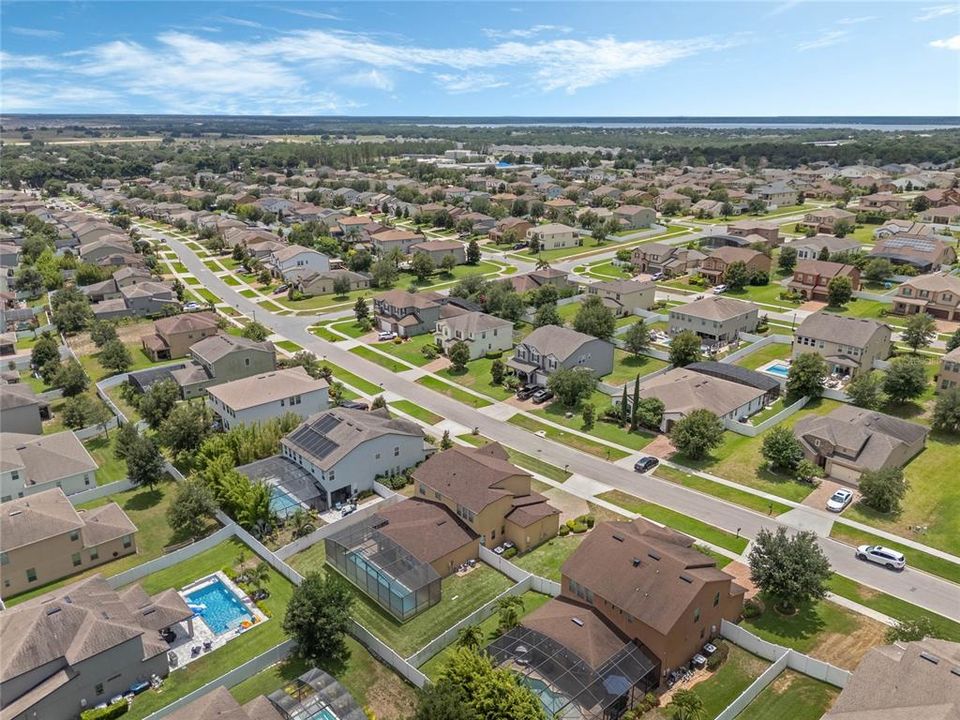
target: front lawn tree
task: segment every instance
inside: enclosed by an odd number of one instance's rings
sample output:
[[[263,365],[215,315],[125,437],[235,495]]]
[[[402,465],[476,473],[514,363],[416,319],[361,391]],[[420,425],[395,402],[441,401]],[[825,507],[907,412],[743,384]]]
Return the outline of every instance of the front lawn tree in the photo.
[[[648,349],[651,341],[650,332],[644,320],[642,319],[630,325],[623,337],[624,348],[635,356],[639,356],[643,352]]]
[[[599,296],[591,295],[585,300],[575,316],[573,326],[576,331],[609,341],[614,336],[615,328],[615,318],[613,312],[605,306]]]
[[[361,297],[358,297],[354,305],[354,312],[355,318],[358,324],[368,319],[369,315],[369,308],[365,299]]]
[[[466,254],[466,261],[468,265],[477,265],[481,258],[481,251],[478,243],[476,239],[472,238],[467,245]]]
[[[350,611],[354,596],[344,582],[330,572],[326,575],[312,571],[293,592],[283,620],[283,629],[296,643],[295,653],[315,666],[342,665],[349,659],[350,652],[346,642],[346,636],[351,623]]]
[[[724,427],[718,416],[708,410],[700,408],[693,411],[688,415],[675,423],[669,433],[670,440],[680,453],[692,459],[700,459],[704,457],[714,448],[721,445]]]
[[[920,396],[926,388],[927,384],[926,368],[924,360],[917,355],[896,357],[892,360],[884,378],[884,389],[892,403],[904,403]]]
[[[111,340],[106,343],[98,356],[98,360],[103,367],[116,373],[122,373],[127,371],[132,364],[133,360],[129,351],[124,344],[117,340]]]
[[[548,377],[547,385],[564,407],[575,407],[580,401],[589,397],[596,387],[596,379],[590,369],[583,367],[561,368],[557,370]]]
[[[413,257],[410,264],[410,268],[417,280],[422,282],[435,272],[435,265],[429,254],[419,250]]]
[[[790,614],[803,604],[821,599],[825,596],[831,572],[829,562],[817,543],[817,535],[808,531],[800,531],[790,536],[782,525],[774,533],[762,527],[756,537],[749,555],[750,578],[760,591],[772,600],[779,611]]]
[[[346,297],[349,293],[351,289],[351,283],[349,277],[345,275],[339,275],[334,278],[332,285],[334,295],[338,297]]]
[[[908,490],[909,484],[904,476],[902,468],[894,467],[866,471],[861,475],[858,487],[865,505],[881,513],[890,514],[899,512],[902,500]]]
[[[814,399],[818,398],[822,395],[824,382],[828,374],[828,367],[824,358],[816,353],[802,353],[792,363],[788,372],[786,387],[786,403],[791,404],[803,397]]]
[[[671,342],[669,352],[669,360],[671,364],[677,367],[682,367],[700,361],[701,357],[701,341],[699,336],[692,331],[686,330],[674,336]]]
[[[929,314],[925,312],[921,312],[913,315],[907,320],[906,325],[901,334],[903,342],[916,353],[919,349],[928,347],[933,341],[937,334],[937,329],[935,319]]]
[[[505,373],[506,371],[504,363],[499,359],[494,359],[491,365],[491,379],[493,384],[499,386],[503,384],[505,377]]]
[[[467,364],[470,359],[470,350],[468,345],[464,341],[460,340],[453,344],[448,352],[448,356],[451,362],[451,367],[454,372],[463,372],[466,368]]]
[[[749,284],[751,274],[745,262],[741,261],[735,261],[727,266],[723,276],[723,281],[731,289],[737,291],[741,290]]]
[[[828,303],[830,307],[838,308],[847,304],[853,298],[853,290],[852,283],[849,277],[841,275],[837,275],[828,282]]]
[[[257,342],[263,342],[270,334],[270,330],[265,326],[263,324],[256,321],[252,321],[245,326],[241,332],[242,337]]]
[[[797,257],[797,253],[796,249],[790,246],[785,246],[781,248],[780,255],[778,259],[778,268],[782,274],[791,274],[796,266]]]
[[[932,420],[933,429],[953,434],[960,434],[960,387],[953,387],[939,392],[934,408]]]
[[[790,472],[795,470],[804,457],[801,444],[790,429],[782,425],[777,425],[765,435],[762,445],[762,454],[765,460],[775,469]]]
[[[853,404],[859,407],[871,410],[879,410],[887,403],[888,398],[884,390],[884,374],[879,371],[863,371],[856,376],[847,386],[845,391]]]
[[[632,418],[635,424],[641,426],[653,429],[659,429],[662,422],[665,405],[661,399],[654,397],[648,398],[640,398],[634,405],[634,411],[632,414]]]

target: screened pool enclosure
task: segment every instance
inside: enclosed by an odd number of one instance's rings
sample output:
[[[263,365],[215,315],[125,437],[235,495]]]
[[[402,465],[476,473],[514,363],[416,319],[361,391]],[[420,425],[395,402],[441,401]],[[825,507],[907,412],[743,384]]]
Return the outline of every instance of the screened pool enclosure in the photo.
[[[373,515],[325,539],[326,560],[339,572],[399,621],[405,621],[441,601],[441,578],[430,565],[419,560],[379,530],[387,521]]]

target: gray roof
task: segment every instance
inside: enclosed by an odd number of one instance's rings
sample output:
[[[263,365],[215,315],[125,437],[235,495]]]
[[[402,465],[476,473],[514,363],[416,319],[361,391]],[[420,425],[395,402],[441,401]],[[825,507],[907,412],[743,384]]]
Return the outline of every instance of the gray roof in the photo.
[[[758,312],[759,308],[751,303],[720,296],[711,296],[669,309],[671,314],[675,313],[708,320],[721,322],[753,312]]]
[[[4,471],[21,468],[25,470],[26,482],[28,486],[50,482],[80,473],[97,471],[98,466],[81,442],[71,430],[47,435],[35,435],[15,433],[0,433],[0,470]]]
[[[704,361],[687,365],[686,369],[763,390],[767,392],[779,391],[780,384],[777,380],[766,374],[730,363],[725,363],[714,361]]]
[[[202,339],[190,347],[190,352],[209,362],[215,362],[233,352],[241,350],[253,350],[274,354],[275,350],[273,344],[269,342],[259,342],[245,338],[221,333]]]
[[[595,283],[589,286],[590,290],[594,288],[612,293],[627,294],[644,291],[651,288],[655,288],[656,284],[652,281],[624,280],[612,280]]]
[[[585,343],[598,339],[594,337],[571,329],[554,325],[546,325],[533,330],[521,343],[536,349],[541,355],[552,356],[562,361],[574,354]]]
[[[806,317],[796,330],[796,335],[858,347],[865,347],[877,333],[890,332],[889,327],[882,323],[870,319],[846,317],[826,312],[818,312]]]
[[[509,326],[512,330],[512,323],[504,319],[478,311],[474,311],[441,319],[438,323],[446,326],[455,331],[459,330],[467,339],[471,333]]]
[[[697,409],[707,409],[720,417],[736,411],[765,394],[766,390],[694,371],[686,368],[675,368],[642,383],[640,387],[640,397],[645,398],[659,398],[664,404],[664,413],[685,415]]]
[[[280,399],[322,390],[329,386],[325,379],[314,379],[301,367],[293,367],[227,382],[206,389],[209,395],[219,400],[235,411],[250,408]]]
[[[24,383],[17,383],[10,385],[0,385],[0,410],[10,410],[25,406],[34,405],[47,405],[48,403],[38,397],[32,387]]]

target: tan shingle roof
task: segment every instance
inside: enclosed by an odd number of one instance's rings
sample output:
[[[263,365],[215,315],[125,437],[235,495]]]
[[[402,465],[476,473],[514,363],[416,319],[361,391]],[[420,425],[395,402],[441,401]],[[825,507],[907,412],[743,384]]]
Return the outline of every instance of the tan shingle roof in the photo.
[[[96,471],[98,466],[81,442],[71,430],[41,436],[13,433],[0,433],[0,469],[24,468],[28,485],[35,485],[53,481],[77,474]]]
[[[889,332],[889,328],[882,323],[873,320],[860,318],[852,318],[824,312],[818,312],[806,317],[796,330],[796,335],[858,347],[865,347],[878,332]]]
[[[720,296],[711,296],[670,309],[671,312],[707,320],[722,322],[743,315],[752,311],[757,311],[758,307],[751,303]]]
[[[280,399],[321,390],[328,387],[328,382],[323,379],[314,379],[301,367],[293,367],[255,376],[239,379],[211,387],[207,389],[208,394],[222,402],[233,410],[242,410]]]
[[[565,648],[574,653],[594,670],[598,669],[624,647],[629,640],[609,623],[592,607],[578,603],[566,598],[554,598],[524,617],[521,624],[526,627],[556,641]]]
[[[204,330],[218,327],[218,320],[214,312],[186,313],[155,320],[154,327],[157,334],[163,336],[185,332]]]
[[[403,547],[408,552],[422,562],[431,563],[477,539],[478,535],[474,532],[444,505],[417,498],[410,498],[377,512],[376,517],[387,521],[386,525],[379,526],[377,522],[379,532]]]
[[[582,345],[597,339],[592,336],[564,327],[553,325],[546,325],[533,330],[521,343],[534,348],[542,355],[552,355],[561,361],[578,351]]]

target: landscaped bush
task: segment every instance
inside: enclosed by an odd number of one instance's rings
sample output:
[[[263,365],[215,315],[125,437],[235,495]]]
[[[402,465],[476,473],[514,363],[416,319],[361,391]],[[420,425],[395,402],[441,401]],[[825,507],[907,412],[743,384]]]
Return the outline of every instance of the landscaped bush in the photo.
[[[593,528],[596,520],[594,516],[590,514],[586,514],[576,518],[575,522],[585,525],[588,528]]]
[[[509,559],[515,557],[518,552],[516,547],[511,547],[504,551],[502,555],[505,559]]]
[[[714,643],[717,649],[716,652],[707,659],[707,668],[712,671],[717,670],[726,660],[729,654],[729,646],[726,642],[718,641]]]
[[[427,359],[431,360],[435,359],[440,355],[439,350],[437,346],[433,344],[428,344],[421,347],[421,352]]]
[[[129,708],[128,702],[121,702],[98,709],[91,709],[83,711],[80,716],[82,720],[111,720],[119,717],[125,714]]]
[[[787,290],[779,293],[779,299],[789,302],[799,303],[802,302],[802,298],[799,293],[793,290]]]
[[[562,537],[569,535],[570,531],[570,528],[566,525],[561,525],[559,528],[559,535]]]
[[[580,522],[580,518],[575,520],[568,520],[566,524],[570,531],[577,534],[585,532],[588,530],[586,523]]]
[[[485,353],[485,358],[490,360],[499,359],[503,356],[503,351],[490,351]]]
[[[403,338],[399,337],[395,337],[393,340],[393,344],[398,345],[402,344],[404,342]]]
[[[749,600],[744,603],[742,612],[742,616],[748,619],[757,617],[762,614],[762,606],[754,600]]]

